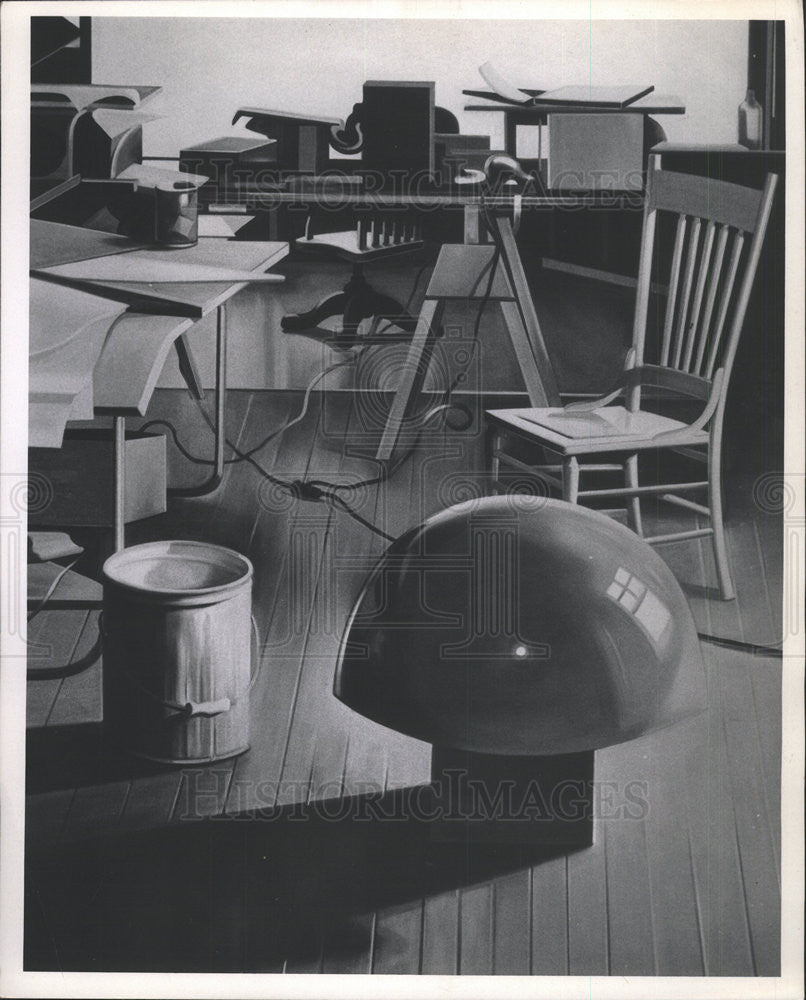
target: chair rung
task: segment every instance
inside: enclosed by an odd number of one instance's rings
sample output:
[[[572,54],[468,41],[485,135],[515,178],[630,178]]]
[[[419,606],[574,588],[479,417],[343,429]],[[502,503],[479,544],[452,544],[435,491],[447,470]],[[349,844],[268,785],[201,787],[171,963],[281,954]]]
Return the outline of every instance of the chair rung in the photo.
[[[711,513],[708,507],[680,497],[670,494],[660,495],[660,499],[665,502],[678,506],[702,515],[710,517]]]
[[[672,449],[675,453],[703,463],[708,462],[708,454],[704,451],[700,451],[684,446],[680,446]]]
[[[582,497],[635,496],[659,494],[671,490],[690,490],[707,488],[708,484],[706,480],[705,482],[665,484],[660,485],[636,487],[625,487],[609,489],[580,491],[578,495]]]
[[[533,471],[534,467],[515,458],[508,454],[497,449],[493,450],[493,457],[497,459],[504,464],[529,472]]]
[[[713,529],[709,528],[695,529],[669,534],[646,537],[643,539],[650,544],[660,544],[697,538],[710,536],[714,534]]]

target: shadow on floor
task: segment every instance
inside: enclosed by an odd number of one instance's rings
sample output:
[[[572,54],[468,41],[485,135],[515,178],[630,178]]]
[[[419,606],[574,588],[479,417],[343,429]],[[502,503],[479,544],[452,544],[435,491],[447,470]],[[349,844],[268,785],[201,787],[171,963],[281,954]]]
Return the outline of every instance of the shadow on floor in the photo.
[[[26,876],[25,969],[79,971],[274,971],[286,959],[294,962],[326,952],[344,957],[369,952],[368,931],[362,914],[450,889],[481,882],[568,852],[568,845],[541,846],[473,844],[461,836],[446,842],[426,818],[430,809],[420,789],[402,789],[373,798],[355,797],[324,804],[285,807],[268,816],[183,822],[161,831],[107,838],[55,850],[46,856],[30,857]]]

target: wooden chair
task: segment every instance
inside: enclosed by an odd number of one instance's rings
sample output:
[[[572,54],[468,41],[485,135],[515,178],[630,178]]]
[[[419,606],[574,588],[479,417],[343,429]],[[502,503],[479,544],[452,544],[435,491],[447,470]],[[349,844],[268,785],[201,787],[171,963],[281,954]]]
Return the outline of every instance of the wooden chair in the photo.
[[[558,489],[569,503],[624,497],[629,525],[651,545],[711,536],[721,596],[727,601],[734,595],[723,530],[720,455],[727,388],[771,210],[778,176],[770,174],[762,191],[711,179],[661,170],[653,156],[648,174],[632,342],[621,377],[610,393],[597,400],[563,407],[487,410],[491,469],[497,491],[502,464],[519,469]],[[676,215],[676,230],[668,271],[665,316],[656,329],[657,363],[644,363],[648,308],[654,270],[662,269],[655,237],[659,213]],[[708,472],[682,482],[639,484],[639,453],[658,453],[665,448],[706,465]],[[708,519],[708,526],[645,537],[642,526],[640,497],[653,496]],[[581,489],[582,473],[606,473],[623,472],[624,484],[614,488]],[[524,439],[559,457],[553,464],[533,465],[523,460]],[[662,413],[674,399],[690,401],[700,412],[689,422]],[[704,504],[679,494],[706,492]],[[512,443],[521,441],[521,458],[512,454]],[[624,405],[609,405],[621,395]]]

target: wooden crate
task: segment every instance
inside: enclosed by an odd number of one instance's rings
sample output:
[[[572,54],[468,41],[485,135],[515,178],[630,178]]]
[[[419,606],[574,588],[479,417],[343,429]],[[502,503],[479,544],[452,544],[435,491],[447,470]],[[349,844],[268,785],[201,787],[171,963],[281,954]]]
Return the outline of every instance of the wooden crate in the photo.
[[[113,525],[115,492],[113,439],[110,430],[67,430],[61,449],[29,448],[29,474],[46,477],[52,496],[50,502],[28,511],[29,526],[68,527],[108,527]],[[166,510],[166,490],[167,470],[165,436],[131,432],[125,436],[125,497],[124,518],[126,523],[162,513]]]

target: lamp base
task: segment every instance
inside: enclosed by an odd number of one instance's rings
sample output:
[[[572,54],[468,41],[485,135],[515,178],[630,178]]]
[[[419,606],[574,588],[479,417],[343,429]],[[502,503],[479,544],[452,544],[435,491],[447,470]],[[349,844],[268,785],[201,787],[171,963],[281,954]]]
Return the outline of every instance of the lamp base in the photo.
[[[431,770],[432,785],[436,799],[438,820],[430,825],[433,839],[448,841],[454,840],[495,843],[525,843],[533,846],[573,848],[589,846],[593,843],[594,751],[548,756],[521,756],[485,754],[434,745]]]

